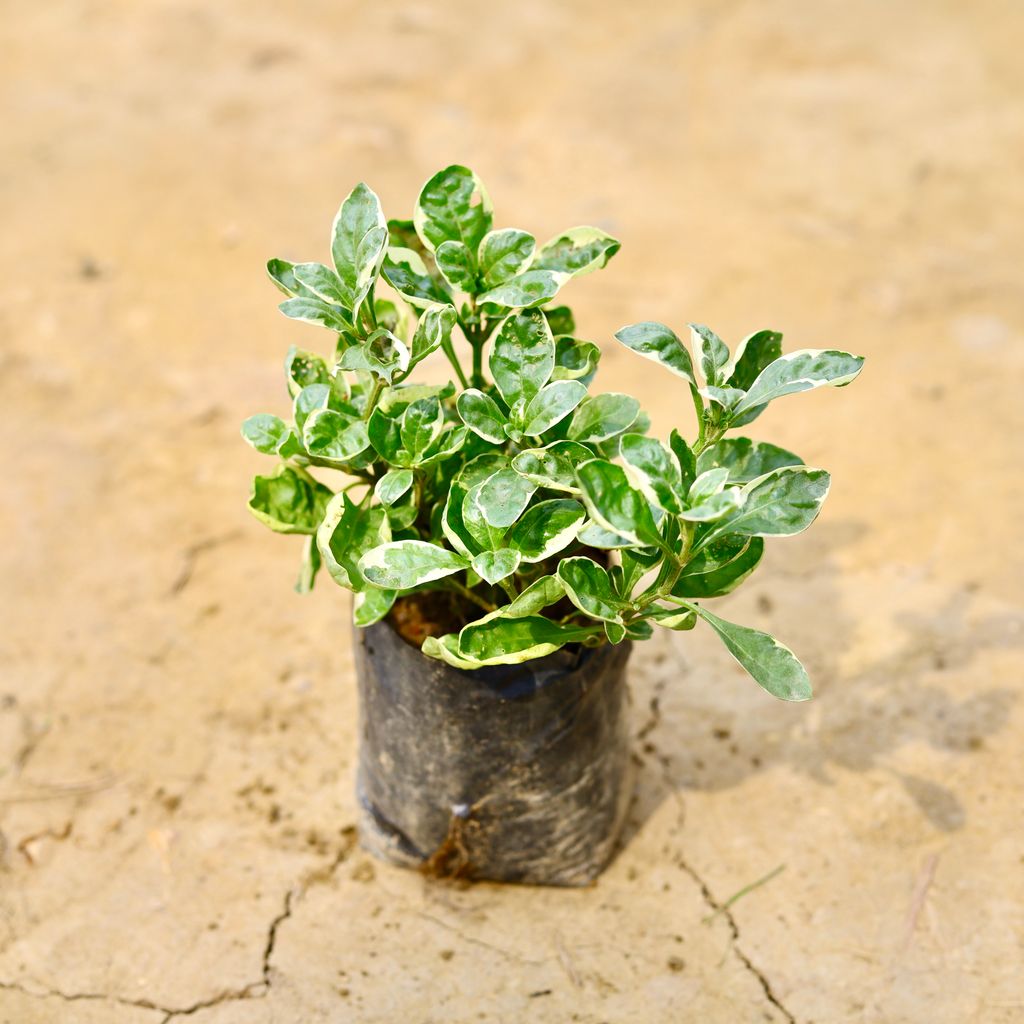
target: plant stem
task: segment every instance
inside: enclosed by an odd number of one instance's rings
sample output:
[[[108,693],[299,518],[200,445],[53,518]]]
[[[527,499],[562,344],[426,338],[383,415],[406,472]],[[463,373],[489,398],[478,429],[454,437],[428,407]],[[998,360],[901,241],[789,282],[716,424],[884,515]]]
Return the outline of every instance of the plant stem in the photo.
[[[474,603],[488,612],[494,611],[496,606],[481,597],[462,584],[449,577],[445,582],[446,586],[461,596]]]
[[[702,434],[692,449],[694,456],[699,456],[702,452],[716,443],[725,434],[725,429],[717,427],[713,427],[705,435],[702,427]]]
[[[376,280],[371,285],[366,301],[372,329],[377,329],[378,325],[375,308],[375,292]]]
[[[632,604],[633,613],[627,621],[631,621],[641,615],[646,608],[657,600],[668,598],[689,558],[692,545],[694,529],[692,524],[683,524],[683,530],[681,538],[682,547],[678,554],[667,547],[663,549],[670,566],[669,572],[660,583],[659,579]]]
[[[482,360],[483,342],[470,341],[473,348],[473,361],[472,382],[475,387],[483,387],[485,382],[483,377],[482,368]]]
[[[373,388],[368,398],[366,408],[363,417],[364,421],[368,421],[374,409],[385,386],[384,381],[380,378],[375,378]]]
[[[701,450],[703,450],[705,434],[705,408],[703,402],[695,385],[691,385],[690,388],[697,416],[698,430],[698,438],[694,446],[693,450],[695,454]]]
[[[519,596],[511,582],[507,578],[499,581],[499,584],[511,601],[515,601]]]
[[[463,388],[468,388],[470,384],[463,370],[460,362],[454,350],[450,337],[446,341],[442,342],[442,348],[449,361],[454,369]]]
[[[483,387],[485,383],[482,370],[482,354],[485,338],[478,319],[475,298],[471,295],[468,302],[469,312],[465,322],[460,321],[463,333],[472,349],[472,371],[471,380],[474,387]]]

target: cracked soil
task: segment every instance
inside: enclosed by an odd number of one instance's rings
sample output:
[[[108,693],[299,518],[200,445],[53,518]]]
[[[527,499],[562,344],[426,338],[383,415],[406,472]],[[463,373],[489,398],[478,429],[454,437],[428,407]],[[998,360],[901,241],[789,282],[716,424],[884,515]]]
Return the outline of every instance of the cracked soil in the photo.
[[[0,24],[0,214],[0,413],[8,443],[0,512],[4,533],[0,683],[0,1024],[366,1024],[782,1022],[805,1024],[1007,1024],[1024,1020],[1024,902],[1021,499],[1024,216],[1023,10],[1003,0],[880,3],[717,0],[614,6],[577,2],[312,4],[74,1],[8,7]],[[818,694],[809,706],[772,703],[703,632],[661,637],[636,651],[631,672],[639,785],[620,855],[594,888],[570,891],[437,884],[374,862],[355,845],[352,783],[355,713],[347,597],[327,581],[306,599],[292,593],[299,542],[269,534],[244,511],[249,477],[266,466],[237,436],[245,415],[286,408],[280,365],[287,345],[322,342],[314,328],[285,322],[261,270],[267,256],[322,260],[335,205],[357,180],[368,179],[392,216],[408,216],[419,183],[453,160],[472,165],[489,185],[501,225],[519,224],[545,238],[574,223],[596,223],[620,236],[624,248],[605,271],[571,286],[580,335],[602,343],[601,387],[640,394],[659,434],[693,425],[674,380],[609,341],[619,325],[642,319],[707,322],[732,343],[758,327],[783,330],[789,347],[840,347],[869,356],[863,377],[847,390],[785,398],[752,431],[832,470],[833,494],[809,533],[770,545],[766,562],[722,614],[775,632],[806,660]]]

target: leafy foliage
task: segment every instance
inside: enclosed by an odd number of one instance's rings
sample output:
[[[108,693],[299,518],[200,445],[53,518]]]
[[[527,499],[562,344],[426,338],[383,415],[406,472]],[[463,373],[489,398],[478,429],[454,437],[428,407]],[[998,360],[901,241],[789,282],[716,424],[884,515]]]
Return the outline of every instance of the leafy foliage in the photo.
[[[285,297],[279,307],[284,316],[331,332],[327,354],[292,346],[284,364],[291,417],[262,413],[245,420],[241,434],[254,449],[279,461],[273,473],[255,478],[249,507],[273,531],[305,535],[297,590],[309,591],[320,569],[354,594],[354,620],[361,627],[380,620],[404,594],[430,589],[455,591],[480,616],[456,633],[425,640],[423,653],[463,669],[522,662],[573,644],[594,645],[646,639],[656,627],[685,632],[702,620],[764,689],[785,701],[809,698],[810,682],[793,653],[766,634],[722,620],[698,603],[729,594],[758,568],[767,537],[795,535],[813,522],[829,489],[829,475],[774,444],[726,434],[753,421],[775,399],[828,385],[842,387],[858,376],[863,359],[834,349],[782,353],[781,334],[761,330],[740,341],[734,353],[708,326],[689,324],[689,347],[671,328],[651,320],[623,327],[615,336],[628,349],[664,367],[697,412],[697,436],[690,444],[674,429],[666,443],[647,435],[649,421],[635,398],[615,392],[589,393],[600,359],[599,346],[576,337],[573,311],[554,301],[568,281],[605,267],[620,243],[597,227],[571,227],[540,246],[528,230],[495,226],[492,202],[477,175],[455,164],[434,174],[421,191],[410,220],[386,220],[376,194],[360,183],[342,203],[330,232],[330,264],[269,260],[267,274]],[[412,383],[410,373],[425,360],[447,360],[457,381],[440,386]],[[313,474],[322,468],[343,474],[339,491]]]

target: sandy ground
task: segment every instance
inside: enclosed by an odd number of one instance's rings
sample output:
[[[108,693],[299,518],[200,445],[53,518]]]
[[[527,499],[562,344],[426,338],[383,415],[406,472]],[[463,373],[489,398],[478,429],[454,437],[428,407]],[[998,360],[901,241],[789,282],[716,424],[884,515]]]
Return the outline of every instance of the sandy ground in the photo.
[[[0,25],[0,357],[5,464],[0,513],[4,535],[0,696],[0,1020],[6,1024],[311,1024],[315,1022],[737,1022],[991,1024],[1024,1020],[1024,899],[1020,388],[1024,374],[1024,189],[1024,12],[1016,2],[826,2],[309,4],[104,1],[4,6]],[[814,530],[772,546],[764,568],[722,611],[779,633],[807,660],[819,693],[811,706],[772,703],[700,631],[647,644],[631,671],[641,779],[624,850],[596,887],[582,891],[445,887],[373,862],[353,844],[354,706],[346,596],[328,583],[307,599],[291,593],[299,544],[269,534],[245,513],[248,477],[265,466],[236,433],[245,414],[285,408],[279,365],[287,344],[326,340],[281,318],[261,269],[267,255],[322,260],[335,205],[359,178],[372,182],[392,215],[406,214],[423,179],[455,159],[473,165],[489,185],[501,222],[548,235],[573,223],[598,223],[624,240],[610,269],[571,288],[582,335],[605,343],[602,386],[642,393],[659,432],[692,423],[673,379],[607,342],[620,324],[645,318],[707,321],[730,340],[767,325],[786,332],[789,347],[844,347],[870,357],[855,387],[786,400],[756,430],[834,471],[834,492]],[[726,907],[733,894],[781,867],[772,879]]]

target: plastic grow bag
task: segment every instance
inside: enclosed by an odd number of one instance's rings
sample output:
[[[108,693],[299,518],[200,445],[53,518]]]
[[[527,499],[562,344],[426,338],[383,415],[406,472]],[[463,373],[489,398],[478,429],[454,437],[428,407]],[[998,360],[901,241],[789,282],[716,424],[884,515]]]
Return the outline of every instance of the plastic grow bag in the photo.
[[[356,632],[355,652],[360,704],[360,746],[357,782],[362,846],[382,859],[440,876],[552,885],[585,885],[599,875],[611,856],[632,794],[625,669],[631,644],[565,649],[524,664],[464,671],[428,657],[402,639],[386,621]]]

